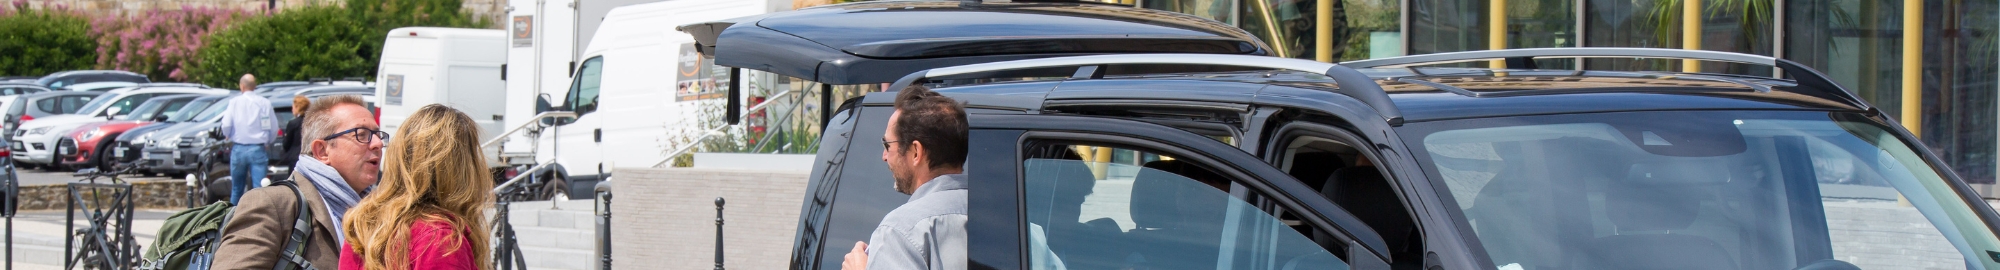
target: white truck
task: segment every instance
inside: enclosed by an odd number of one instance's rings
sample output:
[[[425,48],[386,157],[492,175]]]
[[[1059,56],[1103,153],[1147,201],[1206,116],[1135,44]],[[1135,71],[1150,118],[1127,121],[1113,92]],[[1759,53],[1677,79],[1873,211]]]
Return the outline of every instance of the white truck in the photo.
[[[703,63],[693,48],[693,37],[674,28],[679,25],[756,15],[790,8],[790,1],[766,0],[628,0],[590,1],[579,7],[576,0],[515,0],[510,2],[507,45],[505,132],[510,132],[499,145],[502,160],[518,169],[541,167],[546,170],[520,170],[542,176],[524,186],[533,186],[534,199],[590,194],[591,187],[617,166],[651,166],[667,158],[667,153],[685,144],[669,134],[683,134],[702,129],[686,109],[699,100],[713,100],[721,96],[718,90],[686,95],[675,77],[714,71],[683,63]],[[534,117],[548,111],[574,113],[575,118],[551,119]],[[726,87],[727,80],[692,88],[711,90]],[[549,123],[545,128],[515,129],[531,122]]]
[[[506,99],[501,78],[501,67],[506,61],[504,48],[505,32],[501,30],[424,27],[406,27],[389,30],[383,49],[381,63],[377,72],[376,103],[383,131],[393,134],[407,117],[423,106],[431,104],[443,104],[464,112],[480,125],[482,141],[497,137],[503,130],[502,121],[506,116],[504,111]],[[486,154],[489,166],[501,167],[505,165],[496,150],[489,148]]]

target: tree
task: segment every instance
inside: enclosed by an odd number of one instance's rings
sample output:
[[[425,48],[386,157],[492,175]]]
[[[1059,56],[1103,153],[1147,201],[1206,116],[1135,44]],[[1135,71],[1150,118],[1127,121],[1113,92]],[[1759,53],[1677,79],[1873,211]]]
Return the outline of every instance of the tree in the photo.
[[[98,36],[97,58],[96,62],[98,67],[130,71],[146,75],[153,81],[187,81],[191,79],[186,67],[191,66],[206,36],[239,20],[256,17],[261,15],[244,9],[185,6],[177,10],[169,10],[154,8],[132,16],[106,16],[96,19],[91,26],[93,35]]]
[[[262,81],[300,80],[317,77],[339,77],[362,76],[373,72],[376,54],[364,53],[368,40],[380,40],[385,35],[371,31],[361,23],[354,20],[345,9],[333,6],[312,6],[281,12],[273,16],[246,20],[208,36],[198,54],[193,80],[207,85],[234,86],[241,74],[256,74]]]
[[[96,57],[97,46],[90,31],[91,27],[89,20],[77,13],[61,6],[32,8],[24,1],[18,1],[6,6],[0,6],[0,75],[24,75],[39,76],[61,71],[90,68]]]

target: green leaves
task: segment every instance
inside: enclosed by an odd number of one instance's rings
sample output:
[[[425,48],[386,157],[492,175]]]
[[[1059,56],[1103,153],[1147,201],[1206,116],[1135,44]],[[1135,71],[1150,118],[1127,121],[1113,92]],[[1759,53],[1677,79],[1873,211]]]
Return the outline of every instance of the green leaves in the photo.
[[[39,76],[61,71],[91,68],[98,55],[96,42],[90,33],[90,21],[83,16],[65,9],[31,8],[24,2],[16,2],[0,9],[0,74]]]
[[[335,6],[313,6],[280,12],[273,16],[248,20],[209,36],[205,42],[207,46],[199,52],[193,80],[207,85],[234,85],[239,75],[247,73],[255,74],[263,81],[301,80],[317,77],[339,77],[364,76],[373,72],[376,55],[364,53],[363,49],[370,40],[380,40],[384,34],[373,31],[351,17],[346,10]]]

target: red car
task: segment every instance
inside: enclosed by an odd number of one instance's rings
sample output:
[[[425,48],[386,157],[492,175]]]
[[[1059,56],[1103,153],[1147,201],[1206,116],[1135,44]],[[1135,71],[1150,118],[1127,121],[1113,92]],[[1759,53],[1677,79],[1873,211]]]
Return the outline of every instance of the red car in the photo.
[[[101,149],[111,149],[110,144],[121,134],[128,130],[151,123],[150,121],[111,121],[105,122],[92,123],[81,126],[59,140],[56,153],[58,159],[62,165],[77,168],[117,163],[103,161],[114,160],[113,153],[97,151]]]

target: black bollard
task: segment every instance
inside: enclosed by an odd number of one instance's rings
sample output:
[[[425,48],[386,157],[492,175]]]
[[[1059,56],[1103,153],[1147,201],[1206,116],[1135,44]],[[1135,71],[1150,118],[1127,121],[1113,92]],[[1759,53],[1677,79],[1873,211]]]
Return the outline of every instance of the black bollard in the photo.
[[[714,202],[717,210],[715,248],[715,270],[724,270],[724,261],[723,228],[724,221],[723,212],[725,201],[722,197],[717,197]]]

